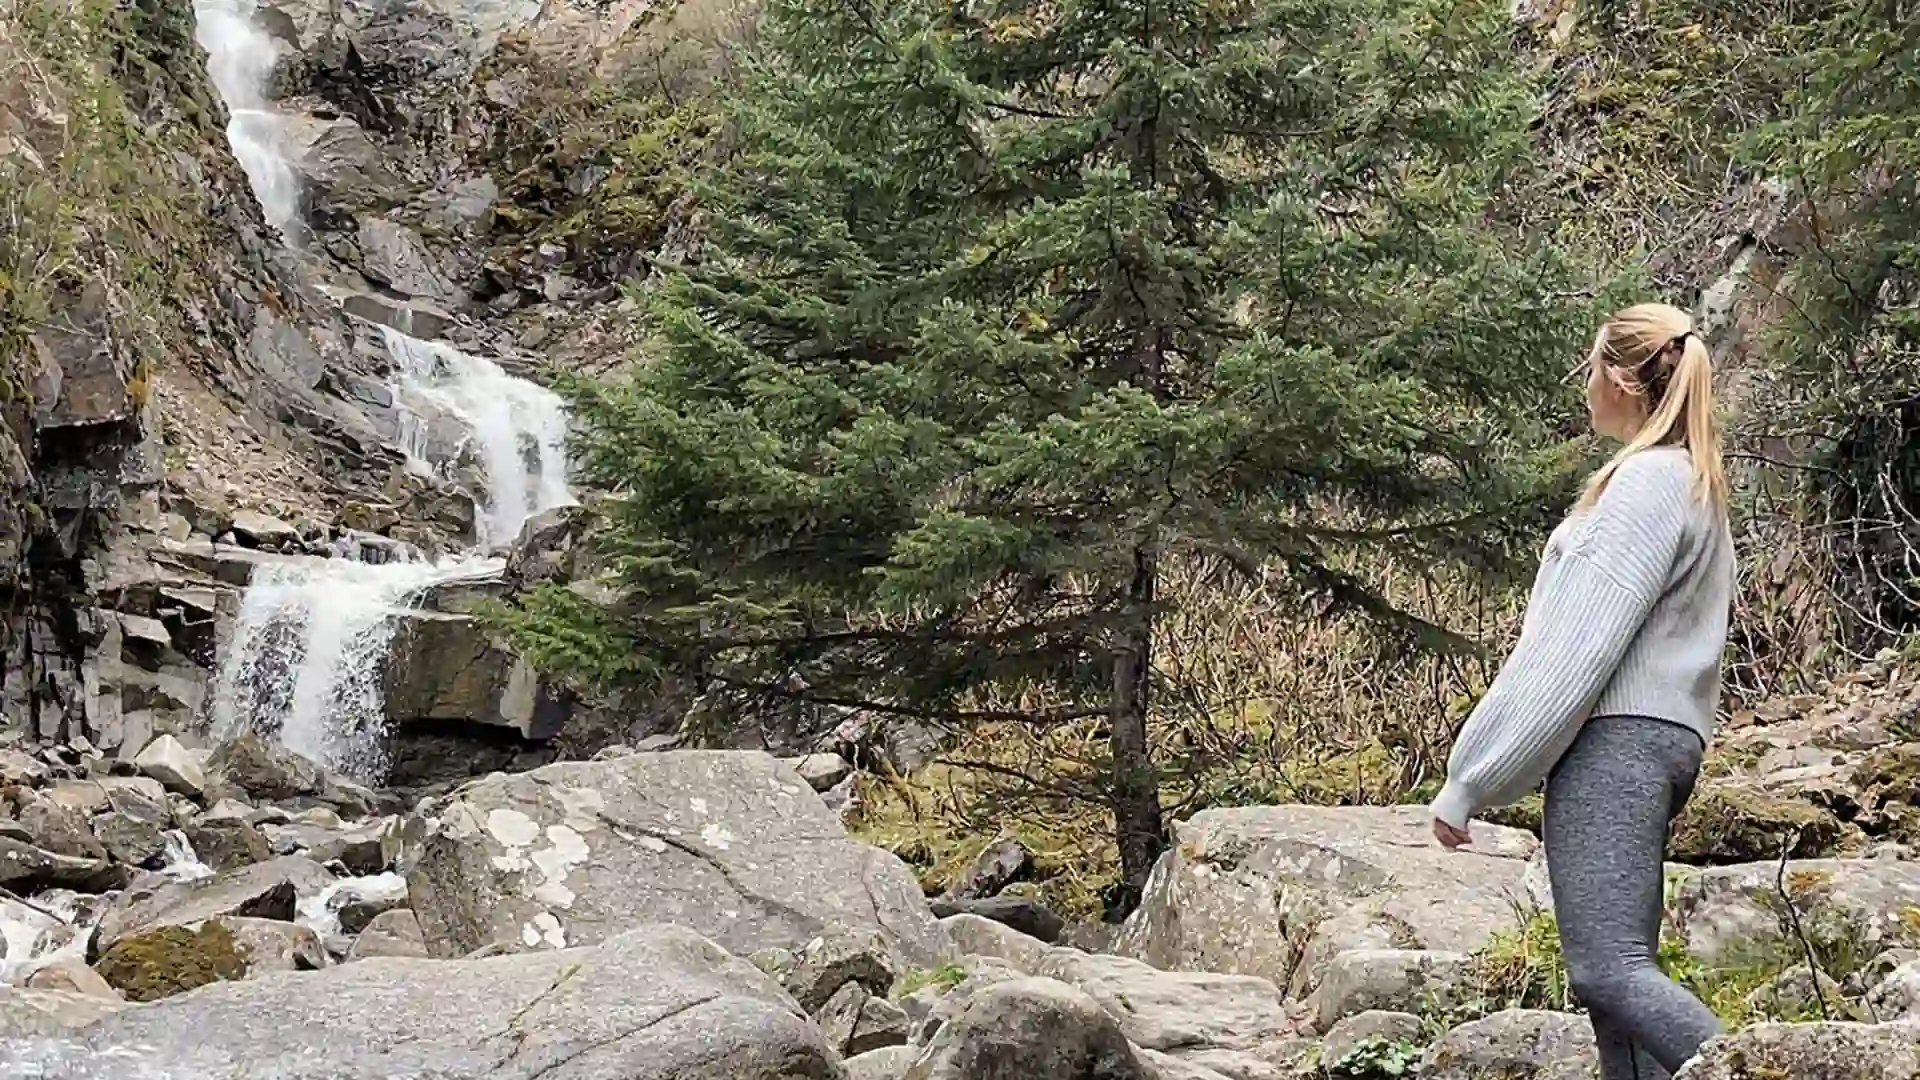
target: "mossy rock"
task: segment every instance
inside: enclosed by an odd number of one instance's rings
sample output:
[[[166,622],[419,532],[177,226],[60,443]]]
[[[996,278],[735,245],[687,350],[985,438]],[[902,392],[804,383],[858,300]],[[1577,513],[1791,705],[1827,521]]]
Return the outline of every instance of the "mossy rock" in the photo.
[[[239,980],[246,976],[250,967],[245,952],[225,926],[209,920],[193,930],[185,927],[163,927],[117,941],[94,965],[95,970],[130,1001],[148,1002],[182,993],[213,982]]]
[[[1701,786],[1674,824],[1669,856],[1679,862],[1702,864],[1729,864],[1777,859],[1790,840],[1794,840],[1790,857],[1811,858],[1833,853],[1847,833],[1846,826],[1828,811],[1804,801],[1710,782]]]
[[[1488,823],[1525,830],[1540,836],[1543,826],[1544,797],[1537,793],[1526,796],[1514,804],[1484,813],[1480,818]]]

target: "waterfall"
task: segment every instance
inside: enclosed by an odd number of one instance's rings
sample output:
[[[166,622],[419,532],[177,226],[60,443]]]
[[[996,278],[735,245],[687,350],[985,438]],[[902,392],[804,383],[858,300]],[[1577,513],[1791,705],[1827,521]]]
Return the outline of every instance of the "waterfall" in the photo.
[[[258,5],[252,0],[195,0],[196,40],[208,54],[208,72],[229,113],[228,140],[268,221],[292,244],[300,238],[300,182],[289,155],[283,118],[272,108],[267,95],[280,51],[276,42],[253,22]]]
[[[563,401],[552,391],[506,373],[492,360],[467,354],[446,344],[416,339],[384,327],[386,346],[397,370],[396,399],[408,412],[402,419],[402,448],[417,460],[426,459],[426,422],[418,413],[436,408],[456,416],[467,430],[487,477],[485,508],[477,523],[478,542],[484,551],[509,545],[529,515],[574,502],[566,480],[567,417]]]
[[[385,658],[399,618],[429,586],[455,581],[484,579],[500,573],[504,560],[469,557],[440,562],[365,563],[346,559],[305,560],[262,564],[252,572],[214,696],[212,738],[221,744],[248,730],[274,736],[290,750],[334,772],[369,785],[382,782],[386,769],[383,675]]]

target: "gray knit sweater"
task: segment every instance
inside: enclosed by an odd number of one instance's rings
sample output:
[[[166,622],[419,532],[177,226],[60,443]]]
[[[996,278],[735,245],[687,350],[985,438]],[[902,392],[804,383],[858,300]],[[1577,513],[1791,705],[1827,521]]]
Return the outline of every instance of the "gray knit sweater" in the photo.
[[[1724,515],[1696,493],[1689,455],[1683,448],[1661,447],[1637,453],[1623,463],[1593,507],[1570,516],[1552,535],[1532,590],[1519,643],[1461,732],[1450,756],[1448,782],[1432,806],[1433,816],[1462,829],[1472,815],[1518,800],[1541,782],[1590,716],[1635,715],[1683,724],[1708,741],[1715,723],[1735,576],[1732,540]]]

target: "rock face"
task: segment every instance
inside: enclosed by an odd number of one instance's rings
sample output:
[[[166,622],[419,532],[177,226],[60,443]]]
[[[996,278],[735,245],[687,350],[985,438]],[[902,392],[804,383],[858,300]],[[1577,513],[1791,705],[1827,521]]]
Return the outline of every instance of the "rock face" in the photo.
[[[126,1080],[126,1061],[135,1054],[145,1075],[173,1080],[217,1076],[227,1080],[389,1080],[401,1074],[451,1080],[506,1080],[540,1075],[588,1080],[839,1080],[839,1061],[781,991],[756,970],[684,929],[645,926],[593,948],[467,961],[375,959],[312,973],[285,973],[205,987],[196,993],[113,1014],[83,1032],[76,1043],[31,1042],[16,1049],[15,1060],[66,1080]]]
[[[1746,1080],[1775,1076],[1803,1080],[1915,1080],[1920,1077],[1920,1023],[1870,1025],[1851,1023],[1819,1023],[1815,1024],[1762,1024],[1713,1040],[1704,1047],[1696,1060],[1676,1074],[1676,1080]]]
[[[1022,977],[980,989],[951,1021],[942,1026],[920,1059],[906,1072],[906,1080],[1032,1080],[1043,1077],[1069,1080],[1154,1080],[1154,1075],[1138,1057],[1114,1021],[1090,997],[1058,981]]]
[[[391,722],[446,721],[484,724],[509,729],[526,739],[548,739],[557,733],[566,718],[567,706],[549,691],[530,666],[486,634],[470,616],[416,612],[402,621],[395,634],[383,677],[385,713]]]
[[[409,889],[429,947],[436,956],[459,955],[484,946],[521,950],[597,943],[631,926],[657,921],[692,927],[737,955],[799,947],[826,934],[875,933],[898,955],[902,966],[934,963],[944,944],[909,871],[894,856],[848,839],[838,820],[795,773],[770,756],[758,753],[685,751],[552,765],[521,775],[487,777],[428,807],[408,823]]]
[[[1520,830],[1477,824],[1474,849],[1449,854],[1433,844],[1423,807],[1335,808],[1284,806],[1207,810],[1176,826],[1176,843],[1155,867],[1138,910],[1125,925],[1116,950],[1169,970],[1203,970],[1260,975],[1297,997],[1311,992],[1330,958],[1343,951],[1361,948],[1427,949],[1469,953],[1498,931],[1512,927],[1528,896],[1522,875],[1539,842]]]

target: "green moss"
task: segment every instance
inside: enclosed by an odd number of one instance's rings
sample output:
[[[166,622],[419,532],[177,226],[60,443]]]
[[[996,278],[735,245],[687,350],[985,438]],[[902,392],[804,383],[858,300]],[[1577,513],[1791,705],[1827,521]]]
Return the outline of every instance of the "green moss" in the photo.
[[[940,986],[946,989],[951,989],[959,985],[967,976],[966,970],[959,965],[948,963],[932,969],[913,968],[903,974],[892,989],[891,996],[895,998],[904,997],[930,986]]]
[[[117,941],[94,966],[101,976],[130,1000],[140,1002],[154,1001],[218,981],[243,979],[249,970],[246,952],[223,924],[209,921],[193,931],[184,927],[164,927]]]
[[[1845,833],[1844,827],[1831,813],[1800,800],[1781,797],[1710,781],[1703,785],[1674,824],[1670,855],[1676,861],[1706,864],[1727,864],[1779,858],[1788,842],[1798,836],[1790,855],[1805,858],[1832,853]]]

